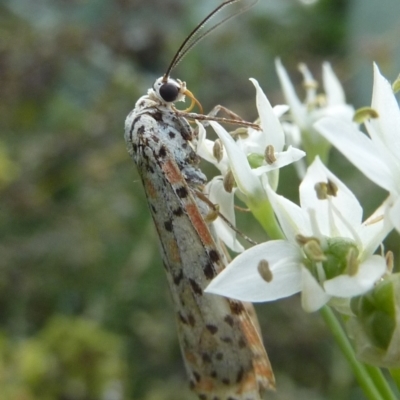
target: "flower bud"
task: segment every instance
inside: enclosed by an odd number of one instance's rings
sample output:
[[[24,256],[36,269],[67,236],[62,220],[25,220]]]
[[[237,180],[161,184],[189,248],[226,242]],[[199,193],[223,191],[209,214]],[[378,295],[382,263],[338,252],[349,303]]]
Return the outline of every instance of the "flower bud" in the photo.
[[[346,273],[350,275],[354,274],[355,265],[359,252],[354,242],[351,240],[344,238],[336,237],[338,238],[330,238],[327,240],[328,248],[323,251],[326,257],[326,261],[322,264],[326,275],[326,279],[330,279],[341,274]]]
[[[369,292],[364,295],[351,299],[351,308],[354,314],[347,323],[347,329],[350,337],[353,339],[357,356],[361,361],[381,367],[396,368],[400,368],[400,274],[397,273],[386,277]]]

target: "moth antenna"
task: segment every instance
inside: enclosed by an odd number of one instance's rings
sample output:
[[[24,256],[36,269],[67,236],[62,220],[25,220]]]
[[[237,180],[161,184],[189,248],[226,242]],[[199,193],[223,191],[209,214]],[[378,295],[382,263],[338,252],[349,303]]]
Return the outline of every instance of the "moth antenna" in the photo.
[[[207,35],[218,27],[225,22],[249,9],[256,4],[259,0],[251,0],[249,4],[242,7],[236,10],[233,10],[232,14],[228,15],[223,19],[198,36],[197,35],[210,20],[217,14],[226,7],[238,2],[247,0],[227,0],[218,6],[199,23],[187,37],[183,42],[177,51],[170,64],[166,72],[163,77],[163,81],[166,82],[169,76],[171,71],[195,45]]]

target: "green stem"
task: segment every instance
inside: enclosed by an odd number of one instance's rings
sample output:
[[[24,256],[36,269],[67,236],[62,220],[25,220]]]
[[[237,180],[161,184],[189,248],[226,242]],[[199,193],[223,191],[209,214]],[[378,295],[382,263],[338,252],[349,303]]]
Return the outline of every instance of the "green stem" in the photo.
[[[389,369],[391,375],[393,379],[396,384],[397,387],[400,391],[400,368],[393,368]]]
[[[349,363],[357,380],[364,392],[367,398],[371,400],[388,400],[392,398],[382,397],[382,396],[364,365],[359,362],[356,358],[352,347],[341,325],[335,316],[333,312],[328,306],[324,306],[320,311],[325,322],[329,327],[339,347]]]
[[[364,365],[375,385],[385,400],[397,400],[398,398],[399,397],[395,396],[390,387],[380,368],[376,367],[366,364],[364,364]]]
[[[265,231],[272,240],[276,240],[285,238],[276,219],[274,212],[270,203],[268,200],[260,202],[254,202],[248,201],[247,204],[251,211],[253,215],[258,221],[262,226]]]

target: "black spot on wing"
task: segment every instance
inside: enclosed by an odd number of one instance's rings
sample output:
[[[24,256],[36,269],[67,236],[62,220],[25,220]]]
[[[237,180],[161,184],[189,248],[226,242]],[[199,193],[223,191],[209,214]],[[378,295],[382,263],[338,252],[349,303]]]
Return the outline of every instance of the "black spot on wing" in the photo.
[[[173,228],[173,222],[170,220],[168,220],[164,222],[164,226],[165,228],[168,232],[172,232]]]
[[[189,282],[194,293],[198,295],[202,295],[203,293],[201,288],[196,281],[190,278],[189,277]]]
[[[244,371],[243,367],[241,367],[238,372],[236,378],[236,383],[240,383],[242,380],[244,375]]]
[[[212,264],[211,263],[207,263],[203,269],[203,271],[205,275],[205,277],[209,280],[213,279],[216,275],[216,273]]]
[[[183,209],[181,208],[183,207],[178,207],[177,209],[173,210],[173,214],[176,216],[182,216],[184,213]]]
[[[232,313],[236,315],[240,314],[244,312],[244,307],[242,303],[238,301],[231,300],[229,303],[230,307]]]
[[[167,154],[167,152],[165,146],[161,146],[158,154],[160,156],[158,157],[165,158]]]
[[[227,315],[224,317],[224,321],[230,326],[233,327],[234,323],[234,321],[231,315]]]
[[[241,338],[238,340],[238,344],[239,348],[243,349],[244,348],[246,347],[246,341],[242,338]]]
[[[151,114],[153,118],[157,121],[159,121],[159,122],[163,120],[163,116],[161,111],[158,110],[156,111]]]
[[[209,251],[209,255],[210,257],[213,262],[218,262],[220,258],[219,254],[218,253],[215,249],[213,249]]]
[[[182,280],[183,278],[183,273],[182,268],[177,275],[173,277],[173,280],[174,284],[178,286]]]
[[[196,381],[199,382],[201,378],[200,374],[198,372],[194,371],[193,370],[193,375]]]
[[[140,135],[142,135],[145,131],[145,127],[146,126],[142,125],[137,129],[137,133]]]
[[[176,194],[177,192],[178,197],[182,198],[186,198],[188,195],[188,191],[186,187],[185,186],[181,186],[183,187],[180,187],[176,189]]]
[[[206,324],[206,327],[209,332],[214,335],[218,330],[218,327],[214,325],[210,324]]]

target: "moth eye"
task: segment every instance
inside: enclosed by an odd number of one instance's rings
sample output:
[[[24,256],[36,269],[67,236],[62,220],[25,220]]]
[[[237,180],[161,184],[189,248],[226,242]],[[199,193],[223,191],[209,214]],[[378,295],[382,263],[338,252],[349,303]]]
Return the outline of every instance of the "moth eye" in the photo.
[[[159,93],[163,100],[167,102],[174,102],[178,97],[180,89],[176,82],[172,81],[173,82],[167,82],[161,85],[159,89]]]

